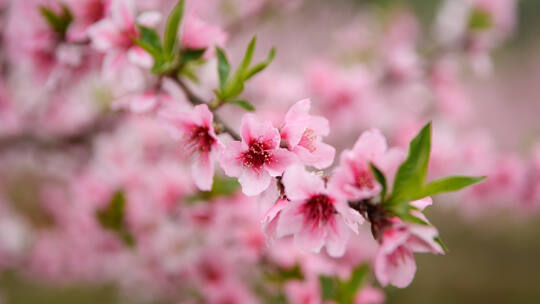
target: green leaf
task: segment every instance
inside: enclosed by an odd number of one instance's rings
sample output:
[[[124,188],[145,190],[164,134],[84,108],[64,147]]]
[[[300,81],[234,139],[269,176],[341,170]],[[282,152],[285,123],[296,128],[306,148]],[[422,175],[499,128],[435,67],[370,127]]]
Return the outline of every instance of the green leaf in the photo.
[[[346,282],[342,282],[339,289],[340,293],[340,303],[347,304],[352,304],[357,293],[364,284],[366,283],[369,272],[369,267],[364,264],[354,269],[349,280]]]
[[[247,71],[246,75],[244,75],[244,80],[248,80],[249,79],[263,70],[272,62],[274,58],[276,53],[276,49],[272,48],[266,60],[257,64]]]
[[[324,301],[333,301],[339,304],[353,304],[356,295],[363,285],[366,283],[369,272],[369,266],[364,264],[357,267],[353,270],[349,279],[344,281],[338,277],[320,276],[319,280],[321,292],[321,296]]]
[[[257,38],[254,36],[250,42],[248,46],[244,55],[244,57],[238,69],[237,73],[238,73],[243,76],[244,76],[251,63],[255,48]]]
[[[425,180],[430,156],[431,144],[431,122],[426,125],[410,143],[408,155],[405,161],[400,166],[395,177],[392,194],[388,204],[399,204],[404,202],[409,203],[411,197],[416,197],[421,190],[421,188]]]
[[[326,301],[331,300],[335,300],[337,297],[337,283],[335,279],[331,277],[325,276],[320,276],[319,279],[320,286],[322,299]]]
[[[192,196],[187,198],[187,203],[194,203],[198,201],[208,201],[216,197],[226,196],[230,196],[237,192],[240,186],[236,178],[221,177],[216,175],[214,178],[212,188],[210,191],[201,191],[196,194]]]
[[[206,51],[206,49],[187,49],[182,52],[182,55],[181,59],[184,64],[191,61],[199,60],[203,55]]]
[[[244,57],[240,65],[230,80],[222,91],[222,96],[219,96],[223,99],[233,98],[239,95],[243,91],[244,87],[245,76],[251,62],[255,48],[256,41],[256,37],[253,37],[248,46],[244,55]]]
[[[168,58],[174,58],[174,53],[177,46],[178,33],[178,29],[183,16],[184,9],[184,5],[185,1],[184,0],[180,0],[169,15],[167,21],[164,36],[164,51]]]
[[[480,30],[478,31],[490,29],[493,25],[493,22],[491,14],[487,11],[483,9],[475,8],[471,13],[469,17],[468,26],[469,29],[474,30]]]
[[[479,177],[457,176],[450,176],[448,177],[442,178],[431,182],[424,186],[421,192],[418,196],[411,198],[414,200],[429,196],[435,195],[441,193],[457,191],[480,182],[486,179],[486,177]]]
[[[387,182],[385,177],[383,173],[372,163],[370,163],[370,168],[374,176],[377,181],[381,186],[382,187],[381,192],[381,201],[384,202],[386,196],[387,188]]]
[[[434,241],[438,243],[442,248],[445,253],[448,253],[449,252],[448,248],[443,242],[440,238],[440,236],[439,238],[438,236],[434,238]]]
[[[140,31],[141,35],[139,39],[135,39],[134,42],[139,46],[145,50],[150,54],[151,54],[154,59],[155,63],[158,62],[163,61],[163,48],[161,44],[160,38],[158,34],[154,29],[143,26],[139,26]]]
[[[125,224],[124,216],[126,200],[125,197],[124,192],[118,189],[113,195],[108,205],[104,209],[96,211],[96,215],[99,222],[104,229],[110,230],[113,232],[124,241],[126,245],[130,246],[134,246],[135,242],[134,238],[129,232]]]
[[[248,111],[255,111],[255,107],[248,101],[244,100],[233,100],[231,101],[227,101],[227,103],[239,106]]]
[[[71,12],[67,6],[62,5],[62,10],[61,14],[57,14],[49,8],[42,6],[39,8],[40,12],[47,22],[55,32],[64,37],[66,33],[69,26],[73,20],[73,16]]]
[[[230,65],[228,60],[224,52],[221,48],[217,47],[216,48],[216,53],[218,61],[218,70],[220,85],[220,91],[224,91],[230,71]]]

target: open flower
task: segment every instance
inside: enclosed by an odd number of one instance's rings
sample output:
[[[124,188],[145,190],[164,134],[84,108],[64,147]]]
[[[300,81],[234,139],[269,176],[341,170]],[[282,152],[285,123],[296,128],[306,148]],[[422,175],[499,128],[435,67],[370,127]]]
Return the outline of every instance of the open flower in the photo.
[[[308,172],[302,167],[294,165],[287,169],[283,177],[286,196],[290,201],[281,211],[276,230],[277,237],[293,234],[295,245],[301,249],[318,253],[324,245],[329,256],[339,257],[344,254],[351,231],[358,233],[357,225],[363,221],[359,213],[349,207],[345,199],[329,191],[325,186],[322,178]]]
[[[390,181],[405,154],[399,149],[388,149],[386,141],[384,137],[378,129],[371,129],[362,134],[355,144],[352,150],[346,150],[342,153],[339,167],[334,172],[330,180],[330,185],[338,191],[349,200],[358,200],[367,199],[375,196],[381,191],[381,187],[374,178],[370,168],[370,162],[372,163],[385,173],[386,176]]]
[[[161,19],[159,12],[149,11],[136,16],[135,7],[133,0],[112,0],[110,4],[110,8],[108,17],[101,20],[88,28],[88,34],[92,42],[93,47],[98,50],[106,53],[104,61],[104,69],[105,73],[113,73],[119,69],[126,60],[141,67],[150,68],[154,62],[152,56],[143,49],[135,44],[134,40],[140,36],[138,25],[142,25],[150,27],[155,26]]]
[[[298,102],[291,107],[287,113],[281,131],[281,138],[286,141],[288,149],[297,155],[302,163],[313,166],[318,169],[324,169],[332,164],[335,154],[335,149],[331,146],[322,142],[322,137],[328,135],[329,131],[329,124],[326,118],[318,116],[313,116],[308,114],[311,104],[309,99],[305,99]]]
[[[430,252],[436,254],[444,254],[444,250],[436,240],[438,233],[437,229],[432,226],[406,223],[397,218],[390,219],[392,226],[384,231],[382,237],[382,242],[375,257],[374,266],[375,274],[379,282],[384,286],[391,284],[399,288],[403,288],[409,285],[413,280],[416,270],[416,265],[413,253],[417,252],[422,253]],[[431,204],[431,199],[430,197],[410,203],[420,210]],[[414,211],[414,215],[427,221],[419,211]]]
[[[279,147],[280,141],[279,131],[269,122],[260,122],[254,114],[245,114],[241,123],[241,132],[242,142],[234,141],[230,143],[224,151],[219,160],[221,166],[227,175],[233,177],[238,177],[244,194],[250,196],[255,196],[267,189],[271,182],[271,178],[282,175],[285,169],[295,161],[295,155],[285,149]]]
[[[197,186],[202,190],[210,190],[212,186],[214,171],[213,159],[222,146],[217,137],[212,124],[213,119],[213,115],[206,104],[202,104],[195,107],[191,112],[173,111],[163,111],[159,115],[168,122],[167,126],[172,136],[180,140],[182,149],[189,154],[194,156],[194,160],[192,164],[192,175]]]

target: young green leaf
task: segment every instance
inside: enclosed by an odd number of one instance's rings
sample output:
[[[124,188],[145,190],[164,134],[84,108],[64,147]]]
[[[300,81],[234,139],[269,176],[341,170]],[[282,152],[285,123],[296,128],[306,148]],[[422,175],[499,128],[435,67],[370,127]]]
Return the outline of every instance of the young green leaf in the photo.
[[[148,52],[153,57],[155,62],[163,61],[163,48],[161,44],[160,38],[158,34],[154,29],[143,26],[139,26],[139,28],[141,35],[139,39],[135,39],[134,42],[139,46]]]
[[[125,224],[124,217],[126,199],[123,191],[119,190],[114,193],[108,205],[103,209],[97,211],[96,215],[98,220],[102,227],[113,232],[124,241],[126,245],[133,246],[135,241],[133,237],[129,232]]]
[[[236,105],[248,111],[255,111],[255,107],[248,101],[244,100],[234,100],[226,102],[230,104]]]
[[[207,201],[212,199],[216,197],[225,196],[231,196],[237,191],[240,186],[236,178],[221,177],[216,175],[213,180],[212,189],[209,191],[202,191],[190,197],[188,197],[187,202],[192,203],[199,201]]]
[[[370,168],[374,176],[374,177],[381,186],[382,187],[381,192],[381,199],[383,203],[384,201],[386,196],[387,188],[387,184],[386,179],[383,173],[372,163],[370,163]]]
[[[483,9],[474,9],[471,13],[469,17],[468,24],[468,28],[472,30],[476,30],[480,31],[489,29],[493,26],[493,22],[491,14],[487,11]]]
[[[439,238],[438,236],[434,238],[434,241],[438,243],[446,254],[447,252],[448,254],[449,250],[447,246],[446,246],[440,238],[440,236]]]
[[[180,0],[169,15],[167,21],[164,36],[164,49],[165,53],[168,58],[174,58],[174,53],[177,47],[178,31],[179,26],[183,16],[184,10],[184,6],[185,2],[184,0]]]
[[[255,35],[250,42],[247,48],[243,59],[238,69],[237,73],[238,73],[243,76],[244,76],[251,63],[254,52],[257,39]],[[245,77],[241,77],[244,78],[245,80]]]
[[[442,178],[431,182],[424,186],[421,192],[416,196],[412,198],[414,200],[429,196],[435,195],[441,193],[457,191],[480,182],[486,179],[486,177],[479,177],[457,176],[450,176],[448,177]]]
[[[418,194],[424,182],[426,175],[430,156],[431,144],[431,122],[426,125],[410,143],[408,155],[405,161],[400,166],[395,177],[392,194],[388,204],[398,204],[406,201],[410,201],[410,198]]]
[[[217,47],[216,48],[216,53],[218,61],[218,72],[220,85],[220,89],[222,92],[225,88],[230,71],[230,65],[228,60],[224,52],[221,48]]]
[[[187,63],[188,62],[197,60],[201,59],[201,58],[206,51],[206,49],[189,49],[184,51],[183,50],[181,60],[183,64]]]
[[[61,14],[57,14],[49,8],[42,6],[39,8],[40,12],[47,22],[52,29],[61,36],[64,37],[66,33],[69,26],[73,20],[73,16],[71,12],[67,6],[63,5]]]
[[[272,62],[274,58],[276,53],[276,49],[272,48],[270,51],[268,56],[266,60],[257,64],[251,68],[249,69],[244,78],[246,81],[263,70]]]
[[[320,276],[319,279],[321,294],[322,299],[326,301],[331,300],[335,300],[337,297],[337,283],[335,279],[331,277],[325,276]]]

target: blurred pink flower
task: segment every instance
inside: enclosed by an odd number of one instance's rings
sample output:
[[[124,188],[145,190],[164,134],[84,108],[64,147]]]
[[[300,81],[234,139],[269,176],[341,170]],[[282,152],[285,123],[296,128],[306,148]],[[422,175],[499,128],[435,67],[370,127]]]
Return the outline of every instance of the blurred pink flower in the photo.
[[[88,30],[88,34],[92,42],[93,47],[98,50],[107,53],[104,62],[104,72],[108,75],[113,74],[125,64],[125,59],[132,63],[145,68],[149,68],[153,65],[153,60],[152,56],[140,47],[136,45],[133,40],[140,36],[138,25],[153,26],[157,24],[161,18],[159,12],[149,11],[136,16],[135,6],[132,0],[111,0],[109,13],[107,17],[92,25]]]
[[[213,161],[221,148],[221,144],[216,135],[213,125],[213,115],[206,104],[195,106],[191,112],[173,111],[163,111],[159,114],[166,122],[171,135],[175,138],[181,141],[180,148],[190,154],[194,155],[192,166],[192,175],[197,186],[202,190],[210,190],[212,186],[214,171],[214,166]]]

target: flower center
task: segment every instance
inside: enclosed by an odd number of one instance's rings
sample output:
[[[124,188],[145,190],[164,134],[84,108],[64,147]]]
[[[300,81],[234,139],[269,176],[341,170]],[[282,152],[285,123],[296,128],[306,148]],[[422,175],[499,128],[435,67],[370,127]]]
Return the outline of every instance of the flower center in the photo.
[[[334,206],[333,201],[331,198],[324,194],[318,194],[311,197],[302,207],[302,211],[305,215],[306,219],[314,223],[324,222],[325,223],[337,212]]]
[[[317,148],[316,147],[314,143],[315,139],[316,141],[317,136],[314,131],[314,130],[307,128],[304,132],[299,143],[300,146],[302,146],[308,150],[313,153]]]
[[[248,151],[243,154],[243,164],[245,167],[249,167],[257,169],[261,168],[263,164],[270,160],[271,155],[267,147],[264,143],[257,141],[253,141],[255,142],[250,143]]]
[[[213,144],[215,143],[215,139],[210,135],[208,127],[202,126],[198,126],[193,132],[190,139],[191,144],[200,152],[210,152],[211,149]]]
[[[358,188],[366,188],[372,190],[375,186],[374,181],[371,172],[366,170],[362,170],[356,174],[356,184]]]

